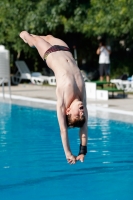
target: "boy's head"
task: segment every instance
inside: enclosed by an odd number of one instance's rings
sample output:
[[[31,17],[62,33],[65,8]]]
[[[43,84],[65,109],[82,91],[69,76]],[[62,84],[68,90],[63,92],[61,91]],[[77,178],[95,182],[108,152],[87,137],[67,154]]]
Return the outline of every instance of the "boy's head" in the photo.
[[[68,109],[67,107],[66,114],[66,122],[68,127],[82,127],[84,125],[85,121],[84,110],[83,103],[81,101],[77,100],[75,102],[74,100]]]
[[[67,126],[72,128],[76,127],[80,127],[79,128],[83,126],[85,122],[85,116],[79,117],[74,119],[74,117],[73,119],[71,113],[70,115],[66,115],[66,118]]]

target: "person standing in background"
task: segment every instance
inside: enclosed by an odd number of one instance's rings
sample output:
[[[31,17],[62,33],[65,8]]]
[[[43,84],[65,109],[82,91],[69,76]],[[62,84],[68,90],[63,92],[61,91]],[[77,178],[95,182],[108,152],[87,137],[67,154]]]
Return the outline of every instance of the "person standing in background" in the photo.
[[[104,40],[100,40],[99,47],[96,52],[97,55],[99,55],[99,67],[100,81],[103,81],[104,77],[105,74],[106,77],[106,81],[109,82],[110,80],[110,60],[111,48],[110,46],[106,46],[106,44]]]

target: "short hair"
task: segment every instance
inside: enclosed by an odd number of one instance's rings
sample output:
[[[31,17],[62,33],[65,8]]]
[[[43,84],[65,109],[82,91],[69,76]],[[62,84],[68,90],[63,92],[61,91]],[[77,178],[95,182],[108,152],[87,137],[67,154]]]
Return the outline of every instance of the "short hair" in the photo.
[[[72,128],[77,127],[81,128],[84,124],[86,120],[85,117],[86,116],[77,117],[79,118],[72,119],[71,114],[67,115],[66,116],[66,120],[67,126]]]

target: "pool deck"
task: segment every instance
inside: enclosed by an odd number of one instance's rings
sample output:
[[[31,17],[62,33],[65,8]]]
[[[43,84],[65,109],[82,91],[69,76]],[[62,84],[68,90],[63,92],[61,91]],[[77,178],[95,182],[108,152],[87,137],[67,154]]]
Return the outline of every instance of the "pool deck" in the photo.
[[[9,91],[7,86],[3,87],[5,88],[5,98],[3,98],[2,89],[2,87],[0,87],[0,101],[3,102],[10,102],[14,104],[18,104],[22,105],[38,107],[46,109],[46,108],[51,109],[56,109],[56,100],[57,100],[55,91],[56,87],[55,86],[51,86],[45,85],[41,86],[29,84],[20,84],[17,86],[11,86],[11,99],[10,101],[9,95]],[[107,113],[109,118],[117,119],[120,120],[124,121],[133,122],[133,95],[129,94],[124,98],[119,95],[115,95],[115,97],[108,100],[95,100],[87,99],[87,106],[88,110],[91,115],[95,115],[96,114],[101,117],[107,118]]]

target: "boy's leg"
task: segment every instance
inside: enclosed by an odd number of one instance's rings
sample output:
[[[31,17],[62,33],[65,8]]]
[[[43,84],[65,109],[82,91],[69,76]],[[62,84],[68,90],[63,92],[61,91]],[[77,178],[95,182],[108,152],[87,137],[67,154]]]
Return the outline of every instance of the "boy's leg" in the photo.
[[[48,36],[40,36],[40,37],[49,43],[53,46],[54,45],[58,45],[68,47],[68,45],[62,40],[58,38],[55,38],[55,37],[51,35],[46,35]]]
[[[49,43],[45,40],[39,36],[35,35],[31,35],[27,32],[26,31],[22,31],[20,34],[20,37],[25,41],[23,42],[28,43],[28,45],[32,47],[33,46],[35,46],[37,49],[39,53],[42,58],[43,59],[44,59],[44,55],[47,50],[51,47],[51,44]]]

